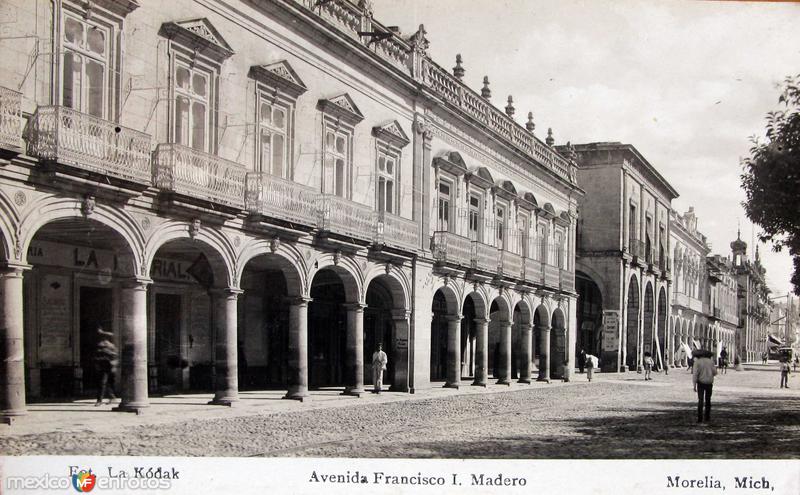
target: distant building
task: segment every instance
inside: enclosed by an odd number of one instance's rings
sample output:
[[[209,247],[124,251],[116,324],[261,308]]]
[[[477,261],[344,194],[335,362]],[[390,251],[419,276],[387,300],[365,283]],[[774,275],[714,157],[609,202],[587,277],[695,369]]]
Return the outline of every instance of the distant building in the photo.
[[[603,371],[621,371],[640,368],[644,352],[651,352],[659,363],[663,363],[670,345],[666,338],[670,305],[671,268],[670,262],[671,202],[679,194],[633,145],[616,142],[607,142],[558,147],[562,154],[575,157],[578,164],[578,181],[587,194],[579,198],[579,217],[576,268],[576,289],[578,293],[578,347],[599,354]]]
[[[737,239],[730,243],[732,255],[733,270],[736,276],[738,287],[737,293],[739,316],[736,344],[737,352],[741,359],[746,362],[760,360],[762,353],[767,352],[767,337],[769,329],[770,315],[770,309],[769,290],[766,284],[765,277],[766,272],[760,261],[757,247],[754,259],[749,259],[747,253],[747,245],[737,233]]]
[[[733,265],[729,258],[718,255],[706,257],[706,267],[708,284],[707,297],[707,302],[709,310],[708,316],[711,342],[708,346],[718,356],[723,348],[726,349],[729,362],[733,363],[737,355],[736,338],[738,323],[738,284]]]

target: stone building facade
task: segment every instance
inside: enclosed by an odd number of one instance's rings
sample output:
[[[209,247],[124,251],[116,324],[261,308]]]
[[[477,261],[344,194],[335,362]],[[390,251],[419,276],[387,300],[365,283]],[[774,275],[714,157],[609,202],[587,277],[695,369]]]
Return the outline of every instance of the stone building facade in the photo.
[[[406,35],[375,20],[368,2],[296,0],[229,3],[215,0],[148,3],[132,0],[36,2],[9,0],[0,7],[5,23],[0,96],[0,314],[3,344],[0,410],[6,419],[25,412],[26,398],[91,395],[97,378],[92,362],[97,326],[113,332],[121,353],[122,411],[146,409],[149,395],[193,390],[214,392],[214,403],[231,405],[242,388],[284,387],[287,398],[306,399],[315,387],[336,387],[353,396],[363,394],[372,349],[381,342],[389,355],[388,382],[394,390],[410,392],[435,386],[485,385],[491,376],[500,383],[555,377],[574,362],[576,307],[574,260],[578,189],[575,163],[535,136],[532,115],[524,126],[516,122],[511,97],[502,111],[492,104],[488,78],[480,94],[464,85],[462,60],[449,72],[429,58],[425,29]]]
[[[770,311],[771,303],[769,297],[769,290],[766,284],[765,276],[766,272],[760,261],[758,247],[752,260],[747,256],[747,243],[742,241],[739,234],[731,244],[733,271],[736,277],[737,285],[737,301],[739,316],[736,343],[737,354],[743,362],[760,361],[762,354],[768,350],[767,338],[769,333]]]
[[[710,324],[712,342],[708,346],[718,357],[724,347],[726,351],[728,360],[732,365],[737,357],[736,338],[739,319],[738,302],[738,285],[730,258],[717,255],[713,255],[706,258],[706,268],[708,283],[708,289],[707,293],[709,310],[708,317]]]
[[[640,369],[644,353],[649,351],[660,364],[671,350],[668,334],[672,273],[669,254],[671,250],[671,201],[678,196],[677,192],[633,145],[615,142],[560,146],[562,154],[573,156],[578,163],[578,181],[587,193],[579,198],[578,251],[576,261],[576,284],[579,297],[578,323],[579,335],[576,345],[599,355],[603,371],[620,371]]]

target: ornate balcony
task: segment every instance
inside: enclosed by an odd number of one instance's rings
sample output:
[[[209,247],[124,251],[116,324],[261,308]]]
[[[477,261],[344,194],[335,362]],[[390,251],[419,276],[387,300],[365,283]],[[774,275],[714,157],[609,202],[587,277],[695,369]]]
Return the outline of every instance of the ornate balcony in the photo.
[[[372,243],[376,235],[378,213],[370,207],[346,199],[335,195],[325,194],[320,194],[317,200],[318,222],[318,228],[321,232],[349,238],[367,243]]]
[[[28,153],[42,160],[53,162],[68,167],[74,171],[96,174],[146,186],[151,185],[151,140],[150,135],[123,127],[111,122],[61,106],[45,106],[37,109],[30,122],[28,133]]]
[[[533,283],[539,285],[543,285],[544,281],[544,276],[542,263],[540,261],[530,258],[524,258],[524,277],[526,282]]]
[[[22,97],[21,93],[2,87],[0,87],[0,151],[9,152],[14,155],[19,153],[22,148],[20,142],[22,126],[21,101]]]
[[[561,269],[560,272],[560,289],[563,291],[574,292],[575,288],[575,273],[567,270]]]
[[[248,173],[246,177],[246,186],[245,207],[250,214],[279,220],[312,228],[316,228],[318,219],[317,200],[319,193],[312,188],[278,177],[264,173]]]
[[[431,249],[436,262],[456,265],[467,268],[472,266],[472,250],[471,241],[467,238],[445,231],[436,231],[433,236]]]
[[[517,279],[524,279],[523,266],[524,266],[523,259],[520,255],[504,250],[500,250],[500,266],[503,277],[509,277]]]
[[[479,241],[472,241],[471,252],[471,265],[473,269],[494,273],[497,273],[500,265],[499,252],[501,251],[494,247]]]
[[[417,222],[384,212],[379,212],[377,219],[377,224],[375,235],[374,244],[388,246],[394,248],[410,251],[416,251],[419,246],[419,234]]]
[[[544,284],[549,287],[560,288],[560,271],[559,267],[552,265],[548,264],[544,264]]]
[[[206,203],[240,210],[244,208],[246,171],[243,167],[234,162],[178,144],[158,144],[154,157],[155,165],[154,169],[155,185],[160,189]]]

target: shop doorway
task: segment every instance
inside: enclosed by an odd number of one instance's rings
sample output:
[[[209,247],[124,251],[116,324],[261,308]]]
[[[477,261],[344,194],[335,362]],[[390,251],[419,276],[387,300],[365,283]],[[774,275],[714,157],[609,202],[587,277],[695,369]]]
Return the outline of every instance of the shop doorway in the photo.
[[[82,369],[81,389],[84,395],[96,394],[99,374],[95,366],[94,357],[98,342],[97,329],[101,326],[105,332],[113,332],[113,293],[110,288],[88,287],[81,287],[79,292],[80,350],[80,365]]]
[[[188,365],[186,359],[182,356],[180,343],[181,327],[181,295],[160,293],[155,295],[155,365],[157,369],[157,382],[155,386],[156,391],[162,393],[174,392],[182,388],[183,380],[183,371]]]

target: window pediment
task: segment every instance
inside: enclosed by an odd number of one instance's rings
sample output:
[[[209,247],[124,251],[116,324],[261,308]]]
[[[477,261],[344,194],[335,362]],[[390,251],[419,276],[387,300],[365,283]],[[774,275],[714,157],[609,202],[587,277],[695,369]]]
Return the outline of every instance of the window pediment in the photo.
[[[87,14],[91,15],[92,9],[96,6],[106,10],[122,17],[124,17],[136,9],[140,7],[139,1],[135,0],[95,0],[92,2],[87,2],[85,6]]]
[[[468,170],[462,158],[458,152],[452,151],[446,151],[438,154],[433,160],[432,165],[436,168],[438,168],[454,175],[459,176],[466,174]]]
[[[490,173],[486,167],[480,167],[466,174],[465,178],[468,183],[473,184],[485,190],[489,189],[494,185],[494,181]]]
[[[534,211],[539,209],[537,201],[534,196],[531,192],[525,192],[517,198],[518,203],[520,207],[524,208],[530,211]]]
[[[562,211],[559,215],[555,217],[555,223],[561,225],[565,226],[569,226],[571,222],[571,220],[568,212],[566,211]]]
[[[354,126],[364,120],[364,116],[355,104],[352,98],[348,94],[344,93],[327,99],[319,99],[318,106],[320,110],[337,118],[352,126]]]
[[[517,192],[515,186],[510,181],[506,180],[499,180],[493,187],[493,191],[499,196],[507,200],[511,201],[517,198]]]
[[[544,204],[543,208],[540,211],[539,216],[548,219],[552,219],[557,216],[554,208],[550,202]]]
[[[373,127],[372,132],[375,137],[385,141],[398,148],[402,148],[409,144],[410,140],[398,122],[395,120],[381,126]]]
[[[213,26],[206,18],[201,18],[183,21],[167,22],[161,25],[161,34],[174,41],[182,44],[203,55],[219,62],[221,62],[233,55],[234,52],[230,46]]]
[[[277,62],[269,64],[251,66],[249,76],[254,79],[270,86],[275,87],[285,92],[295,100],[309,89],[306,86],[291,66],[285,59]]]

